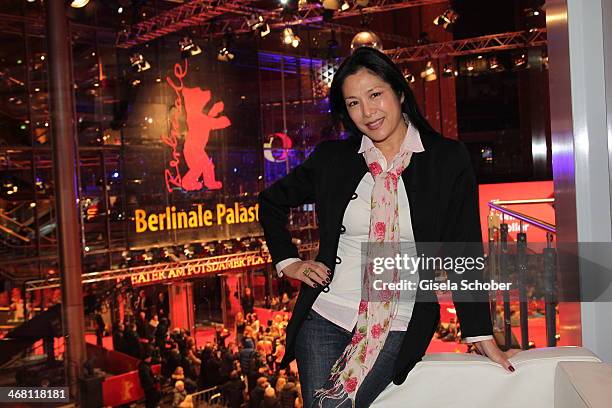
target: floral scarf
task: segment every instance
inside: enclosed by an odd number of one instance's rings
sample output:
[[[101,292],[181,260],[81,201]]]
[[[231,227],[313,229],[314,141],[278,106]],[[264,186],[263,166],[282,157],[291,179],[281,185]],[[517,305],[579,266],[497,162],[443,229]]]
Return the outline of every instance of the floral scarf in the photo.
[[[366,255],[366,262],[362,279],[362,300],[360,301],[356,329],[350,342],[332,368],[331,375],[324,388],[314,391],[320,408],[326,398],[339,400],[338,407],[348,398],[354,407],[357,391],[374,364],[390,331],[391,323],[396,314],[400,294],[399,290],[373,290],[373,280],[380,279],[384,282],[399,282],[399,272],[395,268],[385,270],[382,274],[374,274],[373,261],[374,257],[395,257],[399,252],[399,243],[400,239],[397,191],[402,172],[409,164],[412,155],[414,144],[414,138],[419,138],[418,131],[412,124],[408,122],[408,131],[398,153],[388,167],[388,171],[383,171],[381,163],[384,158],[381,152],[373,146],[367,149],[363,153],[370,172],[374,180],[374,187],[372,192],[369,236]]]

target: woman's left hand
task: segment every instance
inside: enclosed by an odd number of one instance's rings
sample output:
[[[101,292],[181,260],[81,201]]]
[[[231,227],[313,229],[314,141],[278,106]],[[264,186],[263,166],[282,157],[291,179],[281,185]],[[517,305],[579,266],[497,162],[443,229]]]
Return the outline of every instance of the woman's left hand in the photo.
[[[508,358],[521,351],[516,349],[511,349],[504,353],[497,345],[494,339],[489,339],[487,340],[479,341],[473,343],[478,353],[482,355],[487,357],[493,361],[501,365],[505,369],[513,373],[515,370],[511,363],[509,362]]]

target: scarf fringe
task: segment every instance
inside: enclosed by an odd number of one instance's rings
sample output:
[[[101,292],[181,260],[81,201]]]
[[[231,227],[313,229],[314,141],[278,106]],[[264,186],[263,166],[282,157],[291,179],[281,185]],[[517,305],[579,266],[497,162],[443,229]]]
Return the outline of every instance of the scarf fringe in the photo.
[[[351,407],[354,408],[355,406],[355,399],[348,394],[345,390],[343,385],[341,382],[337,382],[331,389],[324,389],[324,388],[315,390],[314,396],[316,401],[317,408],[323,408],[323,404],[325,400],[339,400],[337,404],[332,408],[338,408],[347,400],[351,400]]]

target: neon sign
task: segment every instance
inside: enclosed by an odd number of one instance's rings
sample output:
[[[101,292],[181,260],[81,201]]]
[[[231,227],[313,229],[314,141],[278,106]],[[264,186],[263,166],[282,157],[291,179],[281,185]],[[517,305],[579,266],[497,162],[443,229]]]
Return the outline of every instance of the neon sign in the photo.
[[[268,142],[263,144],[264,152],[264,158],[271,162],[282,162],[287,160],[287,150],[292,148],[292,140],[287,134],[278,132],[273,134],[269,136]],[[275,157],[272,152],[272,144],[275,138],[281,139],[282,143],[282,152],[280,157]]]
[[[204,274],[232,269],[248,267],[266,264],[272,261],[269,254],[256,254],[238,255],[227,258],[221,261],[215,260],[198,265],[182,266],[166,270],[156,270],[133,274],[130,278],[133,285],[137,285],[146,284],[169,280],[193,277]]]
[[[202,204],[197,204],[195,210],[177,210],[175,206],[167,206],[162,212],[156,213],[148,213],[143,209],[136,209],[134,215],[135,228],[136,233],[164,231],[207,227],[215,225],[248,223],[258,221],[258,213],[259,203],[248,207],[244,207],[235,201],[231,207],[221,203],[216,204],[214,213],[211,209],[205,209]]]
[[[171,157],[164,172],[167,191],[172,192],[174,187],[178,187],[185,191],[198,191],[205,187],[210,190],[222,189],[222,183],[216,180],[213,161],[208,155],[205,149],[210,137],[210,131],[229,127],[231,123],[229,119],[223,115],[224,103],[221,101],[215,102],[205,114],[203,110],[211,100],[211,90],[204,90],[199,87],[191,88],[184,87],[184,80],[188,71],[188,63],[185,58],[184,66],[177,62],[174,67],[174,73],[177,83],[169,76],[165,79],[175,93],[174,109],[171,119],[169,135],[161,135],[162,142],[172,149]],[[181,135],[180,120],[184,117],[187,127],[184,136],[182,155],[188,170],[183,176],[180,171],[181,154],[178,150],[178,142]]]

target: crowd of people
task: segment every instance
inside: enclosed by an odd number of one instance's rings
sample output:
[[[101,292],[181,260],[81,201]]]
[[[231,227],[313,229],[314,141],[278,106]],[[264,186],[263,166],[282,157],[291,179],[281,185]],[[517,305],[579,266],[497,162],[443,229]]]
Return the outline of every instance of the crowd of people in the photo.
[[[135,301],[133,317],[126,315],[126,322],[117,325],[113,331],[113,349],[140,359],[139,374],[141,385],[145,392],[145,407],[168,406],[187,408],[193,406],[191,394],[216,387],[223,397],[226,406],[233,408],[245,407],[252,408],[302,408],[302,401],[297,373],[279,367],[285,349],[285,329],[288,322],[288,313],[275,313],[272,319],[261,322],[248,303],[244,305],[249,313],[236,313],[234,327],[229,330],[220,324],[216,325],[214,337],[198,348],[193,332],[180,328],[172,328],[167,312],[167,303],[163,293],[158,294],[157,302],[150,304],[142,290]],[[151,365],[161,364],[160,375],[154,375]]]

